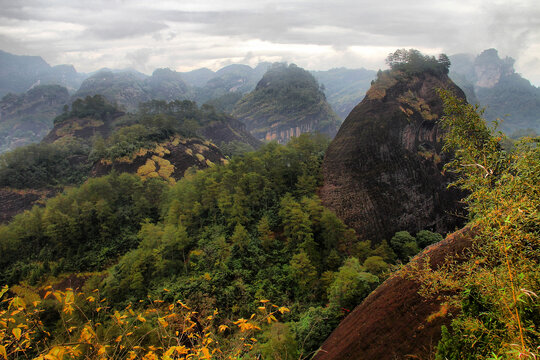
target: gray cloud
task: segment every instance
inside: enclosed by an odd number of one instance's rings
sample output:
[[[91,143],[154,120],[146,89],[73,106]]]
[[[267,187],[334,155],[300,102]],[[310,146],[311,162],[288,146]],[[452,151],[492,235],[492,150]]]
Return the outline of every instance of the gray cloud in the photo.
[[[104,23],[89,27],[82,36],[83,38],[87,36],[95,36],[99,39],[104,40],[130,38],[135,38],[143,35],[152,34],[169,27],[166,24],[158,22],[148,21],[114,21],[116,22]]]
[[[338,66],[384,67],[384,55],[398,47],[414,47],[429,52],[477,52],[490,47],[498,48],[501,54],[515,57],[521,72],[532,79],[540,79],[540,70],[533,66],[540,57],[540,10],[536,0],[437,0],[418,0],[414,1],[382,0],[377,2],[362,0],[309,1],[301,0],[262,0],[258,2],[249,2],[242,0],[206,0],[180,2],[103,0],[90,1],[40,0],[0,0],[0,48],[6,51],[42,55],[49,61],[73,62],[77,67],[87,71],[104,66],[114,67],[135,66],[142,71],[151,71],[153,67],[169,67],[182,69],[206,66],[214,67],[227,62],[252,62],[262,59],[281,59],[295,62],[302,66],[316,66],[323,69]],[[107,64],[92,63],[99,59]]]

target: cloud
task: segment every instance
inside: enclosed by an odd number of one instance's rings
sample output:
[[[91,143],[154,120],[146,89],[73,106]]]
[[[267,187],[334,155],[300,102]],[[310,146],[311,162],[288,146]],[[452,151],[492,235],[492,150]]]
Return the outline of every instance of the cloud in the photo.
[[[87,29],[85,34],[82,34],[82,37],[89,36],[96,36],[98,39],[105,40],[131,38],[136,38],[143,35],[152,34],[169,27],[164,23],[149,21],[128,21],[124,20],[122,21],[116,21],[108,23],[103,23],[92,26]]]
[[[387,53],[397,48],[414,48],[433,53],[479,52],[490,47],[498,48],[501,54],[515,57],[524,76],[538,72],[529,64],[536,64],[531,59],[540,57],[536,44],[540,43],[540,8],[535,0],[417,0],[413,2],[392,0],[369,1],[365,0],[260,0],[255,2],[246,0],[207,0],[189,1],[157,0],[153,2],[138,0],[125,1],[121,0],[70,1],[60,0],[0,0],[0,49],[20,53],[25,50],[32,55],[43,55],[47,61],[73,62],[76,67],[89,71],[103,66],[114,67],[138,66],[137,70],[152,71],[152,67],[170,67],[178,70],[206,66],[214,67],[224,63],[237,61],[252,62],[262,59],[280,59],[325,68],[354,65],[377,68],[384,67],[384,59]],[[98,58],[107,64],[92,64]]]
[[[152,49],[146,48],[141,48],[127,54],[125,58],[131,62],[130,67],[143,70],[143,72],[152,71],[152,69],[147,69],[147,65],[152,54]]]

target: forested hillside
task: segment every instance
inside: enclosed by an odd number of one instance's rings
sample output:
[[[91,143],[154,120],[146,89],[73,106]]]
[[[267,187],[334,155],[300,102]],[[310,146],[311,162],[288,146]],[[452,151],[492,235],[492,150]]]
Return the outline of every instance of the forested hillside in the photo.
[[[339,119],[327,102],[324,93],[320,88],[316,79],[308,72],[293,64],[288,65],[275,63],[258,83],[254,91],[242,98],[235,106],[232,114],[244,122],[253,135],[259,139],[268,141],[275,140],[281,143],[285,143],[293,137],[308,132],[319,132],[333,137],[337,131],[339,124]]]
[[[116,309],[151,295],[169,302],[180,300],[204,314],[220,308],[220,320],[247,316],[258,309],[258,300],[269,299],[290,309],[289,323],[264,327],[262,341],[268,344],[286,343],[292,357],[311,355],[344,314],[351,310],[385,277],[384,272],[397,261],[406,261],[418,248],[439,240],[440,236],[427,231],[415,237],[403,232],[374,249],[369,242],[357,242],[355,232],[344,225],[334,214],[323,207],[315,194],[321,180],[320,166],[327,143],[323,138],[303,135],[286,146],[270,144],[255,152],[233,158],[228,165],[219,165],[188,174],[173,186],[158,177],[145,180],[133,175],[114,173],[106,177],[90,180],[80,187],[47,201],[46,205],[17,216],[10,224],[0,227],[0,244],[3,252],[1,282],[12,285],[23,281],[38,288],[24,290],[32,292],[47,284],[59,284],[70,274],[85,272],[85,290],[97,286]]]

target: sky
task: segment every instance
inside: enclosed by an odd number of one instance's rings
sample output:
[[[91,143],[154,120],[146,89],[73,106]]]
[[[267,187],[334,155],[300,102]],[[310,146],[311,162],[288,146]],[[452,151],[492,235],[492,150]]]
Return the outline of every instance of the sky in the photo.
[[[428,55],[466,53],[477,54],[488,48],[498,48],[500,57],[509,56],[516,59],[515,70],[536,85],[540,85],[540,6],[537,0],[382,0],[376,1],[354,0],[176,0],[85,0],[0,0],[0,49],[14,54],[42,56],[50,65],[73,64],[79,72],[90,72],[105,67],[118,69],[130,67],[147,74],[158,68],[167,67],[181,72],[203,67],[215,70],[232,63],[243,63],[253,66],[262,61],[285,61],[312,70],[324,70],[337,67],[377,69],[386,67],[384,60],[388,54],[399,48],[416,48]]]

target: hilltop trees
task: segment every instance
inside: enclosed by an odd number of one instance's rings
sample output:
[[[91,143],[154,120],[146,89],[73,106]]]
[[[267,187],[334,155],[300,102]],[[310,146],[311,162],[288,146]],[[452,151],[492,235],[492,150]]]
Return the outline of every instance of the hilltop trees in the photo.
[[[390,53],[386,59],[386,61],[392,70],[400,70],[412,75],[413,74],[417,74],[426,71],[436,74],[448,74],[450,65],[450,60],[446,54],[440,54],[437,60],[434,56],[423,55],[420,51],[413,49],[397,49],[394,53]]]

